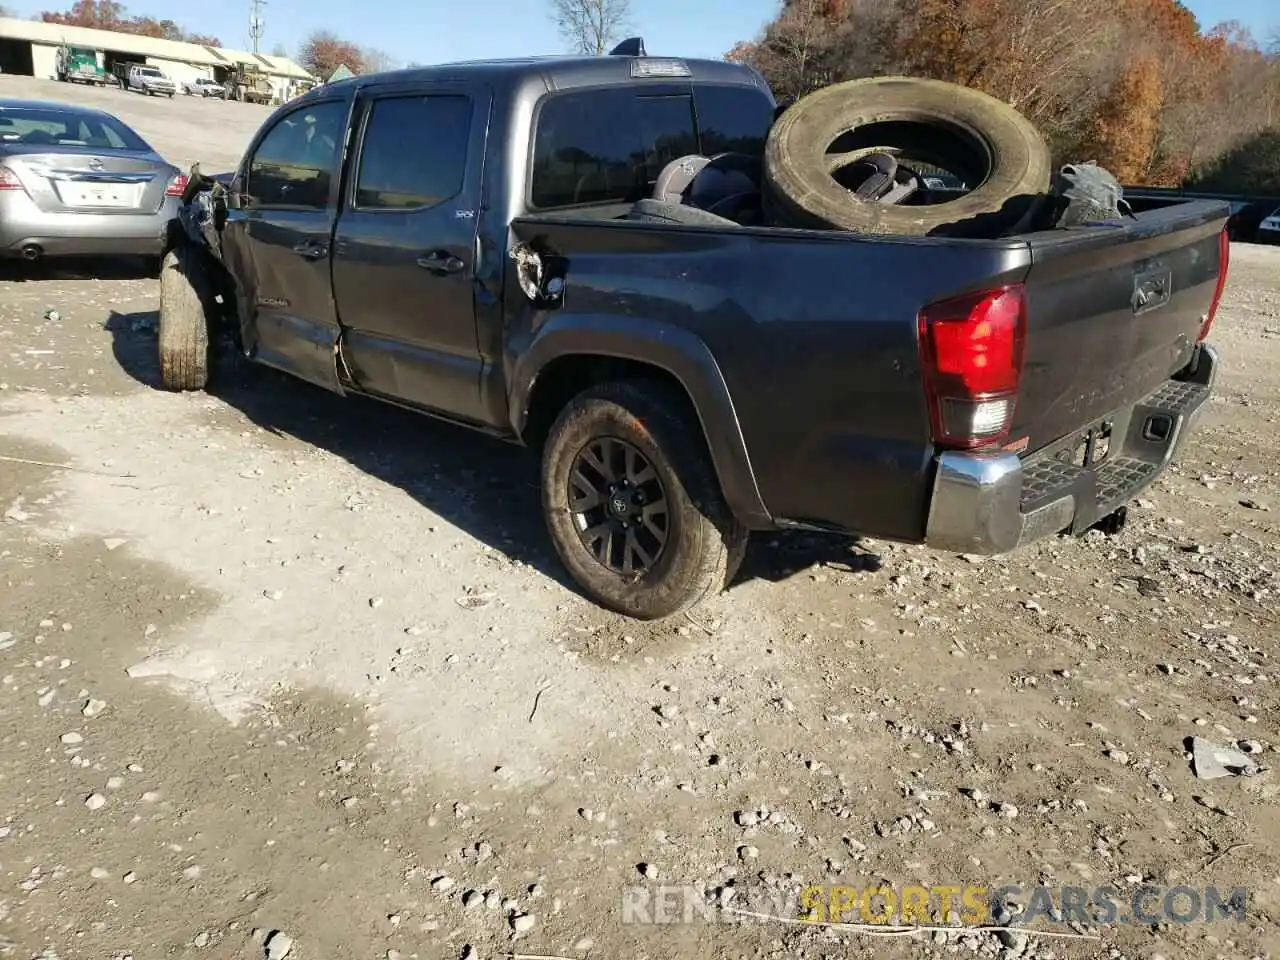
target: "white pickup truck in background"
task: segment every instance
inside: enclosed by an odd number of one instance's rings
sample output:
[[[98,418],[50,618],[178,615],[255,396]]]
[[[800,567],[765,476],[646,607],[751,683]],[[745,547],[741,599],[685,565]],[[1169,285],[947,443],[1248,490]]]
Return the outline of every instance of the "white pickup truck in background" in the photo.
[[[214,97],[225,99],[226,90],[225,86],[210,78],[202,77],[183,83],[183,90],[186,95],[194,95],[206,97]]]
[[[173,80],[166,77],[158,67],[144,64],[132,64],[129,69],[126,88],[149,95],[165,95],[172,98],[177,91],[177,87]]]

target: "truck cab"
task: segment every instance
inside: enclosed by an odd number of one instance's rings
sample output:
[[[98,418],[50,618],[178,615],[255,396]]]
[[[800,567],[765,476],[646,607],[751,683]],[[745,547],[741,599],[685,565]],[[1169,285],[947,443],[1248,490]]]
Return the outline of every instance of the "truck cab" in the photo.
[[[64,82],[77,82],[104,85],[108,83],[110,79],[103,61],[103,55],[101,51],[89,48],[65,45],[58,48],[56,63],[57,79]]]

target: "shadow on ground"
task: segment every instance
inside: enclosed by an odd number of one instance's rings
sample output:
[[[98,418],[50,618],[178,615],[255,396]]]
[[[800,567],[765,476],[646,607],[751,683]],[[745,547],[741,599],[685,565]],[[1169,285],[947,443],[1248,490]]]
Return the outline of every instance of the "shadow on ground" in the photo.
[[[576,593],[580,593],[555,554],[542,520],[537,458],[524,448],[361,396],[341,397],[276,371],[242,361],[228,350],[221,353],[217,379],[208,391],[272,435],[292,437],[338,456],[375,478],[405,491],[430,511],[488,545],[531,567]],[[851,538],[812,533],[779,532],[755,537],[735,584],[758,578],[776,583],[819,564],[854,572],[875,572],[881,559],[860,549]],[[113,311],[106,323],[118,364],[136,380],[155,389],[160,383],[155,337],[157,312],[120,313]]]
[[[0,282],[28,282],[82,280],[119,280],[155,278],[159,276],[159,259],[142,257],[84,257],[80,258],[61,258],[31,261],[17,260],[0,260]]]

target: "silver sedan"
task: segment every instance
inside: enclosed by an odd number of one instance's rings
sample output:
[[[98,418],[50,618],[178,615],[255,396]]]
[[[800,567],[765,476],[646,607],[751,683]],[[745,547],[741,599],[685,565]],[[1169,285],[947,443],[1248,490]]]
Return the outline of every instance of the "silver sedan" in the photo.
[[[119,119],[103,111],[54,102],[0,99],[0,256],[36,260],[46,256],[106,255],[160,255],[168,222],[177,214],[187,178]]]

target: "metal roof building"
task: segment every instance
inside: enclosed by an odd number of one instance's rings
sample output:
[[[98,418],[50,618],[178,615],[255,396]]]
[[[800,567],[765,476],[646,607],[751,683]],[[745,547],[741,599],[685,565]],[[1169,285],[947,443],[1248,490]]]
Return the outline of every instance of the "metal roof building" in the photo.
[[[117,32],[38,21],[0,17],[0,71],[53,79],[56,75],[56,49],[63,44],[100,51],[108,69],[117,62],[139,62],[157,66],[179,84],[202,77],[220,80],[223,73],[241,63],[249,65],[267,75],[275,88],[284,92],[293,82],[314,83],[315,79],[301,66],[287,58]]]

